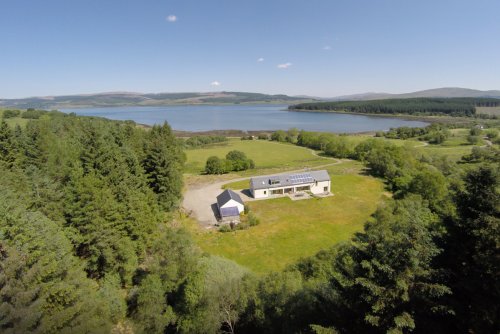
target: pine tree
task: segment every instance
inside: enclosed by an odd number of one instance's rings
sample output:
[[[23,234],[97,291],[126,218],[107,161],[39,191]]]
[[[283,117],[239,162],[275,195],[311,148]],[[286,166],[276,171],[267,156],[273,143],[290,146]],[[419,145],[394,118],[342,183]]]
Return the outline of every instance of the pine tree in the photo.
[[[183,181],[182,178],[182,170],[185,160],[185,156],[182,150],[182,146],[173,135],[169,126],[166,122],[163,126],[154,126],[149,133],[147,142],[145,146],[145,157],[143,161],[143,166],[148,178],[149,185],[158,196],[158,203],[163,209],[168,210],[176,207],[181,197]]]

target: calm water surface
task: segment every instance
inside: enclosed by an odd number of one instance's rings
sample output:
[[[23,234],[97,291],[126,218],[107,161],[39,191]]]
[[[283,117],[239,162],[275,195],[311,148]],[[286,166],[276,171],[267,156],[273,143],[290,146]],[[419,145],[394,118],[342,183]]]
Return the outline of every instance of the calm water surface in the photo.
[[[413,127],[422,127],[428,124],[424,122],[404,120],[396,118],[374,117],[359,115],[328,113],[294,112],[287,111],[287,105],[263,105],[192,105],[149,107],[119,107],[105,108],[63,109],[64,112],[73,112],[79,115],[104,117],[115,120],[132,120],[136,122],[149,125],[160,124],[167,121],[173,129],[188,131],[228,130],[232,129],[245,130],[286,130],[294,127],[310,131],[320,131],[342,133],[350,133],[387,130],[391,128],[404,126]]]

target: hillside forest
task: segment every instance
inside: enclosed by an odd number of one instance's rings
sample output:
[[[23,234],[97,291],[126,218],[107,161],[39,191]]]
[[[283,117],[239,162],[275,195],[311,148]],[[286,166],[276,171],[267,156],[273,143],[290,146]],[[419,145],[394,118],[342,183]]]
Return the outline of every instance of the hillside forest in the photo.
[[[305,111],[342,111],[356,113],[381,114],[394,114],[451,116],[460,117],[470,117],[476,115],[476,107],[496,107],[500,106],[500,100],[493,98],[409,98],[405,99],[388,99],[361,101],[344,101],[316,102],[296,104],[289,107],[290,110]]]
[[[368,173],[384,179],[393,196],[382,204],[361,231],[345,242],[303,259],[283,270],[259,276],[229,260],[204,253],[194,243],[190,234],[179,222],[186,142],[174,136],[167,123],[144,130],[133,123],[70,115],[52,111],[30,116],[22,127],[0,120],[0,333],[368,333],[494,333],[500,330],[499,248],[500,244],[500,181],[498,152],[486,155],[481,160],[456,163],[440,159],[432,160],[409,148],[373,139],[360,142],[346,154],[364,163]],[[313,147],[321,142],[320,134],[299,133],[299,145]],[[335,142],[329,146],[332,157],[342,154]]]

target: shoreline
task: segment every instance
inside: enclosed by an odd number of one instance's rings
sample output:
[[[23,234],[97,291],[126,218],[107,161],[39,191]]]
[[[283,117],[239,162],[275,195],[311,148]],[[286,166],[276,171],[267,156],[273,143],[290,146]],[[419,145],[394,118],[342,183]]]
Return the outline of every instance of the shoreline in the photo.
[[[229,130],[219,130],[197,131],[187,131],[172,129],[173,132],[176,137],[185,138],[196,136],[204,136],[217,135],[229,137],[235,137],[252,136],[256,137],[260,134],[266,134],[270,136],[272,133],[282,129],[274,130],[239,130],[235,129]],[[368,131],[344,133],[321,131],[307,131],[305,132],[324,133],[342,135],[368,135],[375,136],[377,131]],[[255,138],[252,140],[256,140],[259,138]],[[288,130],[281,130],[286,132]]]
[[[430,123],[436,123],[452,121],[464,121],[469,119],[462,117],[442,116],[431,116],[419,115],[397,114],[385,114],[377,113],[379,114],[369,113],[360,113],[344,111],[328,110],[316,110],[294,109],[288,109],[288,111],[293,112],[323,113],[329,113],[344,114],[364,116],[370,117],[391,118],[397,118],[410,121],[420,121]]]

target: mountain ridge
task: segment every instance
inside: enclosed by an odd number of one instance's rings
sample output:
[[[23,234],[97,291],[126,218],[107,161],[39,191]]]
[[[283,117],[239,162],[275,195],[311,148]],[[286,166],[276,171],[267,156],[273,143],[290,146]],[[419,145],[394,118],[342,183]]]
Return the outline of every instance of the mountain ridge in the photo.
[[[0,107],[31,108],[49,109],[66,108],[107,107],[134,106],[158,106],[182,104],[224,104],[259,103],[296,103],[302,101],[313,101],[316,99],[308,99],[280,94],[276,94],[272,95],[268,94],[243,92],[232,92],[222,91],[220,92],[189,92],[167,93],[148,93],[126,92],[115,92],[53,96],[32,97],[15,99],[0,99]]]
[[[0,99],[0,107],[29,108],[51,109],[64,108],[105,107],[136,106],[160,106],[182,104],[228,104],[273,103],[293,103],[321,101],[355,101],[389,99],[414,98],[420,97],[425,98],[481,97],[500,98],[500,90],[479,90],[456,87],[443,87],[407,93],[397,94],[371,92],[339,96],[331,98],[323,98],[304,95],[291,96],[283,94],[264,94],[260,93],[224,91],[216,92],[191,92],[157,93],[124,92],[124,91],[69,95],[32,97],[13,99]]]
[[[397,94],[385,93],[372,93],[372,92],[357,94],[339,96],[331,98],[325,98],[325,100],[336,101],[359,100],[397,99],[404,98],[429,98],[433,97],[438,98],[467,97],[485,97],[500,98],[500,90],[478,90],[466,88],[454,87],[443,87],[439,88],[429,89],[414,92]]]

